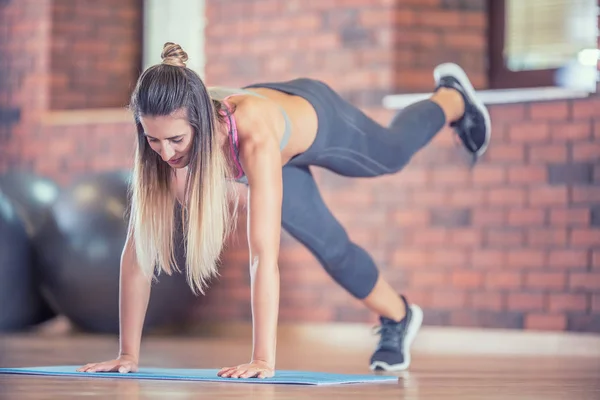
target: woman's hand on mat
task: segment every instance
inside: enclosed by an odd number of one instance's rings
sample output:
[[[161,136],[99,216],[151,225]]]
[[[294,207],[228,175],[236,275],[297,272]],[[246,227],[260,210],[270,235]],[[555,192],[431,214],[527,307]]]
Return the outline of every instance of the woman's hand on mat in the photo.
[[[252,361],[251,363],[239,365],[234,367],[223,368],[218,372],[218,376],[228,378],[269,378],[274,376],[274,369],[267,364],[266,362],[262,361]]]
[[[116,359],[99,363],[92,363],[88,364],[76,370],[79,372],[117,372],[122,373],[137,372],[138,368],[137,362],[134,358],[130,356],[124,355]]]

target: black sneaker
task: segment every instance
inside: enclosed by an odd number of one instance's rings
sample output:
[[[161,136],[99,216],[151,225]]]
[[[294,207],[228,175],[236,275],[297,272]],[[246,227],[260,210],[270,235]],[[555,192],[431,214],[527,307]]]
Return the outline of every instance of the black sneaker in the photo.
[[[370,370],[399,371],[407,369],[411,361],[410,348],[422,323],[423,317],[423,313],[419,306],[413,305],[409,306],[405,297],[400,296],[406,307],[406,314],[405,318],[398,322],[385,317],[380,317],[381,324],[378,331],[380,335],[380,340],[375,352],[371,357],[370,366]]]
[[[484,154],[488,147],[491,135],[491,122],[489,113],[485,105],[476,96],[475,91],[469,79],[463,69],[459,66],[453,63],[445,63],[437,66],[434,71],[434,78],[437,86],[436,90],[441,87],[456,89],[463,97],[465,105],[465,114],[458,120],[453,122],[450,126],[454,128],[467,151],[473,155],[473,164]]]

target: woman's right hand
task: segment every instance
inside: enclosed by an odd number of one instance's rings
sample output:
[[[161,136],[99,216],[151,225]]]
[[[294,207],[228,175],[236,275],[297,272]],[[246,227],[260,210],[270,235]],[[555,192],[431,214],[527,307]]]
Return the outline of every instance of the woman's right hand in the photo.
[[[76,370],[79,372],[118,372],[120,373],[137,372],[138,368],[137,361],[131,356],[124,355],[113,360],[97,363],[90,363]]]

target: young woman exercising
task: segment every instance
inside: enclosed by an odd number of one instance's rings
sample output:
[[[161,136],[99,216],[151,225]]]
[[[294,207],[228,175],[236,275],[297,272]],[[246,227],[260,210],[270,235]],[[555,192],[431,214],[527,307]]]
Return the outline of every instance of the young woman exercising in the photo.
[[[215,275],[223,244],[233,228],[236,208],[230,209],[229,180],[240,182],[248,186],[248,236],[253,324],[253,351],[247,363],[221,369],[219,375],[223,377],[272,377],[275,373],[276,345],[279,298],[278,255],[282,227],[310,250],[334,280],[376,314],[381,322],[379,343],[370,361],[371,369],[402,370],[410,365],[410,346],[422,322],[422,310],[397,292],[383,279],[370,255],[352,241],[324,203],[309,167],[318,166],[347,177],[375,177],[398,172],[448,124],[454,129],[465,147],[476,159],[484,153],[490,140],[490,119],[485,106],[477,100],[471,83],[461,68],[453,64],[442,64],[434,69],[435,91],[430,98],[413,104],[398,113],[387,128],[378,124],[347,102],[322,81],[304,78],[283,82],[254,84],[241,89],[207,88],[197,74],[186,67],[187,55],[177,44],[165,43],[162,55],[163,61],[143,72],[132,95],[131,106],[138,132],[132,187],[132,210],[128,235],[122,255],[120,292],[121,306],[120,352],[117,359],[84,365],[78,370],[89,372],[110,371],[137,372],[143,323],[151,287],[151,277],[162,270],[170,273],[176,268],[172,243],[174,218],[183,218],[187,252],[185,269],[192,290],[203,293],[209,279]],[[176,200],[182,204],[183,216],[174,213]]]

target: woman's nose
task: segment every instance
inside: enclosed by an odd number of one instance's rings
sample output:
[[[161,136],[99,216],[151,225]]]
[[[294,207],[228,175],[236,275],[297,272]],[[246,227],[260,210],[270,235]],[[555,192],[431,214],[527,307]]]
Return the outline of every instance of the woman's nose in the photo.
[[[163,145],[161,151],[161,156],[163,160],[163,161],[167,162],[168,161],[172,158],[175,153],[173,149],[167,144],[168,145]]]

